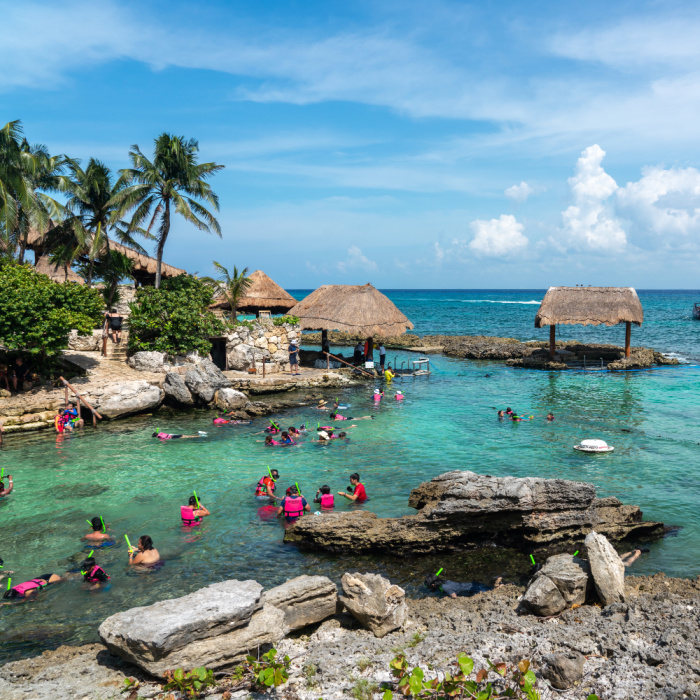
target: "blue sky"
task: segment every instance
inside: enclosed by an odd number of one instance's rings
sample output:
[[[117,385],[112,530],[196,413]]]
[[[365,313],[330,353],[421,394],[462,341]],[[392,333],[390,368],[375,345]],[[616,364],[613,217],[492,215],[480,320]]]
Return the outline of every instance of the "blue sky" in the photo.
[[[200,233],[176,220],[166,248],[165,261],[200,274],[212,274],[212,261],[264,270],[287,288],[312,288],[324,283],[372,283],[381,288],[537,288],[555,284],[627,284],[643,288],[697,288],[700,220],[700,11],[698,3],[660,2],[378,2],[51,2],[0,2],[0,122],[21,118],[28,139],[77,158],[99,157],[115,169],[126,166],[131,143],[149,153],[154,138],[163,130],[199,139],[202,158],[227,166],[212,182],[221,200],[222,239]]]

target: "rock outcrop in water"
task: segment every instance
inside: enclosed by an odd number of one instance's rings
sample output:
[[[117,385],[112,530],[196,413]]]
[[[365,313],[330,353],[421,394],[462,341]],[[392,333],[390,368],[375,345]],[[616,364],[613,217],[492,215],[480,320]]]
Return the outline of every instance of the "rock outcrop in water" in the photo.
[[[455,552],[495,545],[518,548],[527,551],[579,542],[593,529],[614,541],[632,537],[660,537],[664,531],[663,523],[642,521],[642,511],[636,506],[626,506],[614,497],[598,499],[593,484],[556,479],[481,476],[469,471],[452,471],[439,476],[413,490],[408,504],[418,510],[418,514],[394,518],[380,518],[366,511],[327,514],[302,518],[285,532],[285,540],[304,549],[343,553],[356,552],[402,555],[442,552]]]

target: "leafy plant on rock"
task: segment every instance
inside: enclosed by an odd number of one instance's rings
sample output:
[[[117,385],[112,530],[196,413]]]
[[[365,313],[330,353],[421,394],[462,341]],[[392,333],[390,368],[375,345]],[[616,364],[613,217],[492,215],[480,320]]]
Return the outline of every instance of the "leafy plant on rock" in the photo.
[[[273,318],[273,325],[277,326],[281,326],[285,324],[290,324],[295,325],[299,323],[299,317],[288,315]]]
[[[290,659],[286,654],[281,661],[276,661],[277,650],[273,648],[261,656],[259,660],[252,656],[247,656],[247,661],[254,676],[256,683],[263,688],[268,687],[277,687],[287,682],[289,674]]]
[[[212,670],[201,667],[186,672],[181,669],[177,669],[173,671],[169,670],[165,672],[166,683],[163,687],[163,691],[175,690],[180,692],[183,696],[191,698],[198,697],[206,688],[217,685]]]
[[[494,664],[487,660],[488,668],[481,669],[476,673],[475,678],[471,679],[474,668],[474,661],[465,654],[460,654],[456,661],[456,669],[452,672],[445,669],[442,680],[437,677],[428,679],[420,667],[409,668],[405,656],[399,654],[390,664],[392,675],[397,679],[396,684],[398,690],[403,696],[426,700],[446,700],[456,698],[462,700],[494,700],[502,698],[515,698],[519,700],[540,700],[540,695],[536,689],[536,676],[530,669],[530,662],[522,659],[517,666],[509,666],[503,662]],[[392,700],[393,694],[392,689],[386,689],[382,700]],[[494,674],[493,682],[489,680],[489,674]]]
[[[130,304],[131,314],[128,321],[129,335],[129,351],[158,351],[173,355],[184,355],[193,350],[205,355],[212,349],[209,338],[223,333],[223,324],[208,308],[212,302],[213,290],[199,279],[186,275],[163,280],[160,288],[144,287],[137,289],[135,300]]]

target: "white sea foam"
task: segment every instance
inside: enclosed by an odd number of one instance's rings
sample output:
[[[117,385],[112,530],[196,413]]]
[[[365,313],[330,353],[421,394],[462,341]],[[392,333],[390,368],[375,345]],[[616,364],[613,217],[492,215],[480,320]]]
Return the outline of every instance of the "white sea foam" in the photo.
[[[677,359],[680,364],[691,364],[691,360],[684,356],[674,352],[666,352],[662,353],[667,357]]]
[[[516,304],[533,305],[537,305],[541,304],[541,301],[532,300],[528,301],[513,301],[491,300],[459,300],[463,303],[483,303],[506,304]]]

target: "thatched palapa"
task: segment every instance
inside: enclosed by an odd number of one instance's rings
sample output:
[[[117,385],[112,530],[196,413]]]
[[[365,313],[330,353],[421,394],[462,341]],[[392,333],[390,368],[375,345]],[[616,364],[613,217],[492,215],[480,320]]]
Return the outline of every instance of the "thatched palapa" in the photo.
[[[299,317],[302,329],[331,331],[336,330],[362,334],[367,337],[400,335],[408,329],[413,329],[413,325],[408,319],[389,299],[370,284],[364,285],[325,285],[317,289],[289,310],[290,315]]]
[[[81,284],[85,284],[85,280],[69,267],[65,268],[62,266],[51,264],[47,256],[42,256],[37,261],[35,265],[35,272],[46,275],[53,281],[61,283],[66,282],[75,282]]]
[[[240,299],[237,306],[238,311],[246,313],[256,313],[261,310],[268,310],[272,313],[279,314],[287,312],[297,304],[297,300],[288,293],[261,270],[256,270],[249,276],[252,283],[245,296]],[[218,296],[211,308],[230,309],[230,303],[224,296]]]
[[[605,325],[609,326],[626,323],[625,353],[628,358],[630,354],[630,342],[631,324],[641,325],[644,319],[643,309],[634,288],[605,287],[549,287],[535,317],[535,328],[550,325],[550,355],[555,356],[555,329],[557,324]]]

